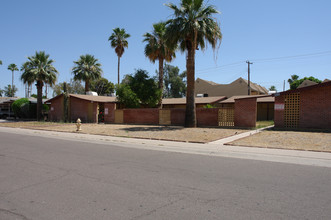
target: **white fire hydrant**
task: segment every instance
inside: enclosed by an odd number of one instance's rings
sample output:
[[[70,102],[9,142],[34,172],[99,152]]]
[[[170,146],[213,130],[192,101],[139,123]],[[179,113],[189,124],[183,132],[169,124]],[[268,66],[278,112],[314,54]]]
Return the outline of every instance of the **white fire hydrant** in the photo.
[[[79,117],[76,122],[77,130],[75,131],[81,131],[81,121]]]

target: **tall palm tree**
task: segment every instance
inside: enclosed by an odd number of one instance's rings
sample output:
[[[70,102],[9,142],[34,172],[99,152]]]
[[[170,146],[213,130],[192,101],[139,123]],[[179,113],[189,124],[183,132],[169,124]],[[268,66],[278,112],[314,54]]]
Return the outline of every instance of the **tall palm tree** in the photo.
[[[13,63],[9,65],[7,69],[12,71],[12,84],[11,88],[15,88],[13,87],[14,83],[14,71],[18,71],[19,70],[16,64]],[[11,97],[13,97],[14,96],[13,91],[12,89],[12,92]]]
[[[0,60],[0,65],[2,65],[2,60]]]
[[[41,52],[36,52],[34,56],[28,57],[28,61],[23,64],[21,68],[22,73],[21,78],[22,81],[30,85],[34,82],[36,82],[37,92],[37,119],[38,121],[42,119],[42,90],[45,82],[52,86],[54,85],[57,79],[58,72],[54,66],[53,67],[54,60],[48,58],[51,56],[43,51],[39,51]]]
[[[75,65],[72,71],[74,75],[74,80],[83,81],[85,81],[85,92],[89,92],[90,82],[93,80],[101,78],[102,73],[101,64],[97,62],[99,61],[93,55],[88,54],[84,55],[81,55],[79,60],[74,62]]]
[[[160,22],[153,25],[154,29],[152,33],[145,33],[143,42],[147,42],[146,46],[145,47],[145,56],[149,58],[151,62],[155,63],[156,60],[160,61],[159,62],[159,88],[163,94],[163,72],[164,60],[168,62],[170,62],[175,56],[175,52],[176,47],[168,47],[166,43],[166,37],[165,39],[166,29],[166,25],[164,22]],[[160,106],[162,103],[162,94],[159,101]]]
[[[182,0],[179,7],[171,3],[165,5],[174,11],[173,18],[167,21],[167,43],[170,45],[175,45],[179,43],[179,47],[182,52],[187,51],[186,59],[187,81],[186,106],[185,127],[196,127],[196,122],[195,99],[194,95],[195,87],[195,52],[198,48],[205,49],[206,43],[209,42],[214,50],[220,44],[222,37],[220,27],[216,19],[212,17],[215,14],[219,13],[214,6],[205,4],[203,0]]]
[[[108,41],[110,41],[112,49],[113,48],[115,48],[115,51],[118,57],[118,85],[120,82],[120,59],[123,54],[125,50],[125,48],[128,48],[128,43],[127,38],[131,37],[129,36],[131,35],[127,33],[126,34],[125,29],[124,29],[117,28],[113,29],[113,32],[109,38]]]

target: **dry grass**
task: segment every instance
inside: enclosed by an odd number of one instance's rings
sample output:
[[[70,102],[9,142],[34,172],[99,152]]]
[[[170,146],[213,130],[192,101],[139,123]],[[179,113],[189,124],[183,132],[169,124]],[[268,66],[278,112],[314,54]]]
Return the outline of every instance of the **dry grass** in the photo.
[[[267,130],[255,135],[253,135],[230,143],[228,144],[234,145],[247,146],[268,148],[291,149],[299,150],[318,151],[331,152],[331,133],[315,132],[308,132],[286,131],[269,131]]]
[[[209,128],[186,128],[178,126],[161,126],[139,125],[105,124],[82,124],[82,130],[80,133],[104,135],[124,137],[137,138],[153,139],[162,140],[169,140],[186,142],[190,142],[205,143],[216,140],[231,136],[235,134],[245,132],[245,130],[233,129]],[[76,128],[75,124],[69,123],[34,122],[14,122],[10,123],[0,123],[0,126],[23,128],[46,130],[54,131],[69,132],[76,132]]]

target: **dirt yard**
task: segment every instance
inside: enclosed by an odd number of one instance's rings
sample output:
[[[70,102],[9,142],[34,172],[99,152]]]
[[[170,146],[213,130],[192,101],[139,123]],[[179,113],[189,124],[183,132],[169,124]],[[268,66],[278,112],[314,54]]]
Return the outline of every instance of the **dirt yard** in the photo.
[[[81,133],[105,135],[121,137],[142,138],[146,139],[167,140],[186,142],[206,143],[212,141],[235,135],[247,131],[247,130],[230,129],[212,128],[186,128],[178,126],[161,126],[139,125],[130,125],[108,124],[82,124],[82,129]],[[0,123],[0,126],[9,127],[25,128],[34,129],[55,131],[68,132],[76,132],[76,124],[62,123],[40,122],[12,122],[10,123]]]
[[[290,149],[301,150],[318,151],[331,152],[331,133],[313,132],[307,132],[285,131],[277,131],[267,130],[255,135],[253,135],[227,144],[233,145],[258,147],[269,148]]]

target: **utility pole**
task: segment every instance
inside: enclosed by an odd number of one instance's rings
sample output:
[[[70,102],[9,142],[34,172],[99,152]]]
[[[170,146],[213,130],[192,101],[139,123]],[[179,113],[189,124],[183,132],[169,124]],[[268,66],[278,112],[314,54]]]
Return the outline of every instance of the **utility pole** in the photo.
[[[248,65],[248,95],[251,95],[250,80],[250,65],[254,63],[250,62],[247,60],[246,62]]]
[[[285,91],[285,81],[284,79],[283,87],[283,91]]]

